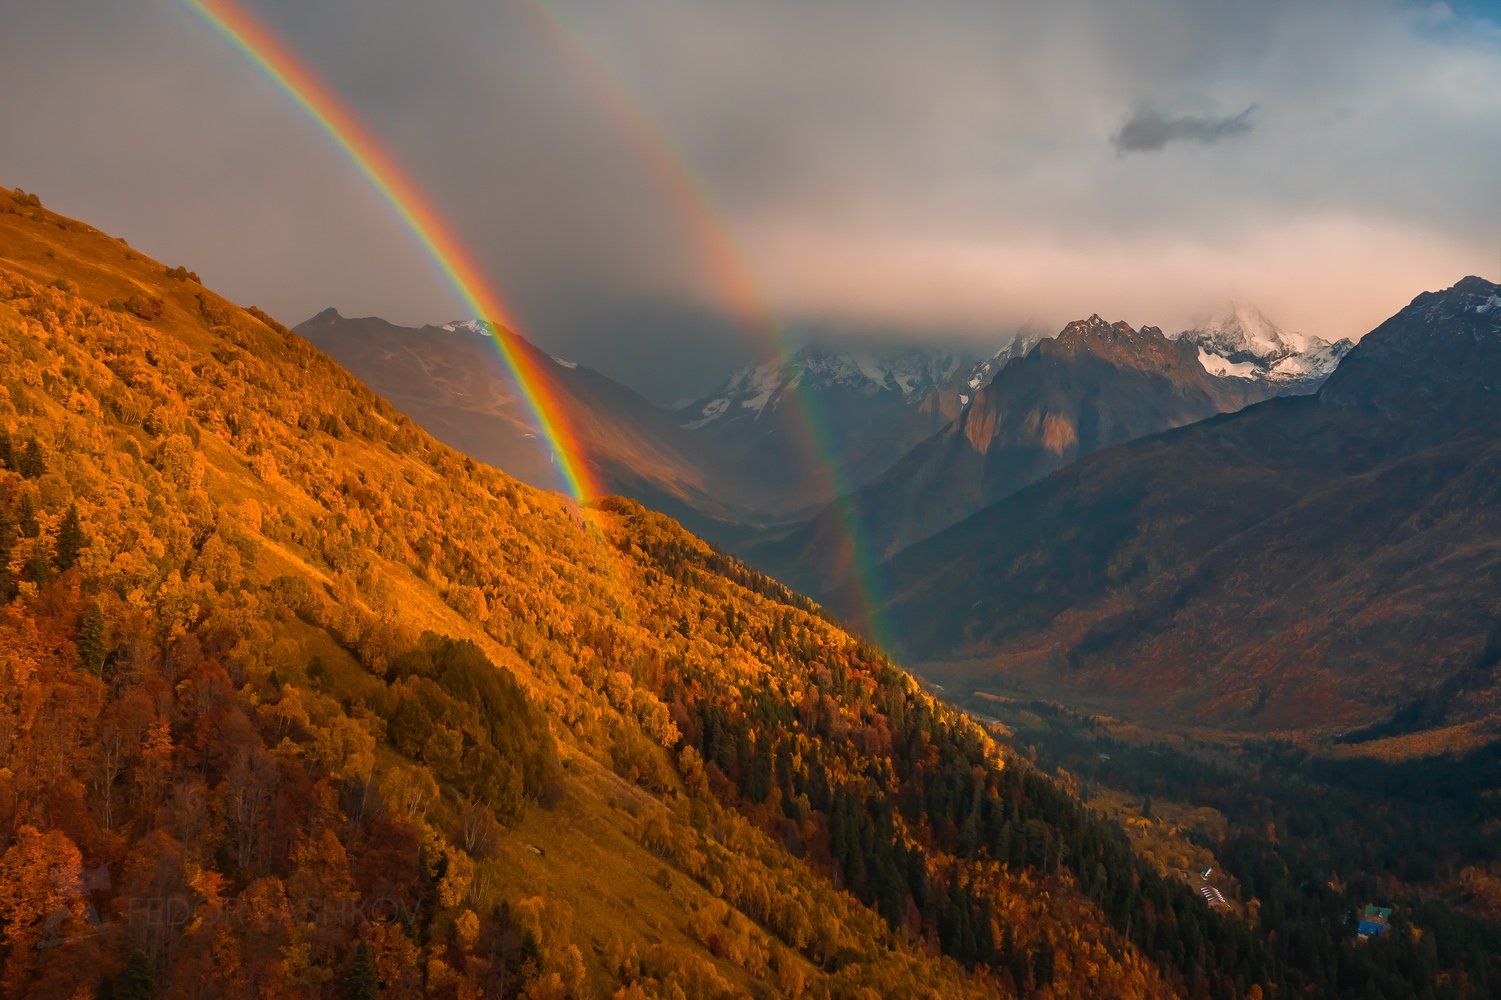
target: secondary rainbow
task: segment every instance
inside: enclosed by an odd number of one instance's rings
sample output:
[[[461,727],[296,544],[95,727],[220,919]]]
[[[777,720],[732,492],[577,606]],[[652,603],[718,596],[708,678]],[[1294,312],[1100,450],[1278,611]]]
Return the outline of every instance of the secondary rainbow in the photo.
[[[347,155],[409,227],[437,264],[470,312],[488,324],[501,357],[512,372],[551,451],[567,493],[583,503],[599,495],[577,435],[553,379],[533,350],[517,336],[515,319],[503,299],[424,193],[350,110],[279,38],[240,5],[224,0],[183,0],[293,99]]]
[[[766,341],[783,364],[792,361],[795,348],[728,225],[714,205],[707,185],[692,171],[689,162],[631,91],[582,35],[550,0],[519,0],[529,10],[636,151],[671,200],[675,210],[693,231],[728,307],[747,328]],[[880,581],[875,559],[865,545],[857,511],[845,501],[850,492],[839,473],[836,444],[827,423],[807,394],[792,392],[807,425],[814,468],[820,470],[843,528],[845,555],[852,569],[867,635],[880,647],[889,648],[889,637],[879,610]]]

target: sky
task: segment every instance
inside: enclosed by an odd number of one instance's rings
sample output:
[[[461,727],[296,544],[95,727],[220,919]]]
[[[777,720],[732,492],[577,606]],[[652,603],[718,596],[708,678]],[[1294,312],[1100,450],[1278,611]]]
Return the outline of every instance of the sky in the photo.
[[[1254,303],[1283,325],[1329,338],[1358,337],[1422,291],[1501,269],[1501,4],[1248,0],[1002,2],[861,0],[553,0],[551,7],[656,123],[707,194],[775,315],[792,329],[844,336],[1001,346],[1019,326],[1053,328],[1090,313],[1176,331],[1233,299]],[[697,393],[770,348],[737,320],[676,201],[537,15],[536,0],[247,0],[251,8],[315,66],[428,191],[512,305],[524,336],[665,401]],[[168,262],[191,266],[214,288],[295,324],[327,306],[413,325],[457,319],[464,308],[411,235],[325,135],[179,0],[56,0],[7,10],[0,51],[0,184],[21,187]]]

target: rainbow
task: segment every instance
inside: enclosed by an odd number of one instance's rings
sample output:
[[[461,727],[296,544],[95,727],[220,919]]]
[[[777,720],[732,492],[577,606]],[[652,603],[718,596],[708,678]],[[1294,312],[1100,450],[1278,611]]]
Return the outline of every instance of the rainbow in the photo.
[[[294,100],[348,156],[409,227],[473,314],[490,325],[501,357],[515,377],[550,448],[568,494],[582,503],[602,495],[551,375],[518,334],[510,309],[425,195],[348,108],[283,42],[234,0],[183,0]],[[790,362],[795,349],[725,222],[716,211],[708,191],[663,131],[597,54],[554,8],[541,0],[523,0],[612,117],[673,202],[677,214],[688,224],[704,253],[729,308],[747,328],[761,336],[783,362]],[[845,557],[853,569],[867,633],[879,647],[889,645],[877,609],[878,578],[853,510],[843,500],[849,492],[839,478],[832,435],[807,397],[793,393],[808,427],[814,468],[821,470],[845,531]]]
[[[739,322],[767,343],[780,361],[790,364],[796,348],[734,238],[731,227],[716,208],[706,183],[693,173],[690,162],[619,77],[550,0],[521,0],[626,138],[672,202],[675,212],[690,227],[728,306]],[[864,533],[855,510],[846,500],[850,493],[838,470],[836,442],[828,423],[807,394],[793,393],[809,432],[812,466],[821,471],[844,533],[843,557],[852,569],[867,636],[879,647],[890,648],[889,636],[878,610],[881,587],[876,563],[868,546],[861,544]]]
[[[570,496],[582,504],[600,495],[557,387],[541,356],[516,334],[517,324],[503,299],[424,193],[349,109],[277,36],[239,5],[228,0],[182,0],[255,64],[308,114],[347,155],[408,226],[439,267],[472,314],[488,324],[501,357],[517,381]]]

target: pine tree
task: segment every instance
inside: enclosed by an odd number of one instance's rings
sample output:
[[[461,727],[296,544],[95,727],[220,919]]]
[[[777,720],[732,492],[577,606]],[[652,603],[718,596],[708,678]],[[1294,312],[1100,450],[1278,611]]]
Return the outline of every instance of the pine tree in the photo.
[[[10,569],[10,564],[13,554],[16,537],[15,525],[7,508],[0,506],[0,604],[6,603],[15,595],[15,584],[14,577]]]
[[[81,668],[97,676],[101,674],[103,664],[107,651],[107,628],[104,616],[98,604],[94,602],[82,617],[76,641]]]
[[[150,1000],[154,995],[154,972],[150,959],[140,951],[133,953],[125,968],[116,976],[105,980],[100,987],[98,995],[101,1000]]]
[[[26,578],[39,585],[44,584],[52,578],[52,557],[44,540],[39,539],[33,543],[31,554],[26,567]]]
[[[22,494],[17,506],[17,523],[20,534],[24,537],[34,538],[40,533],[40,526],[36,514],[35,504],[30,492]]]
[[[1055,970],[1054,949],[1050,941],[1044,939],[1033,953],[1032,960],[1032,973],[1034,981],[1039,987],[1051,984],[1054,978]]]
[[[71,503],[59,526],[55,543],[54,561],[58,572],[65,572],[75,565],[81,552],[87,547],[89,540],[82,528],[76,506]]]
[[[376,969],[370,949],[362,939],[357,948],[351,965],[340,986],[340,995],[343,1000],[372,1000],[379,995],[379,984]]]
[[[33,479],[40,477],[45,471],[45,459],[40,445],[34,438],[29,440],[18,459],[16,463],[17,470],[24,478]]]

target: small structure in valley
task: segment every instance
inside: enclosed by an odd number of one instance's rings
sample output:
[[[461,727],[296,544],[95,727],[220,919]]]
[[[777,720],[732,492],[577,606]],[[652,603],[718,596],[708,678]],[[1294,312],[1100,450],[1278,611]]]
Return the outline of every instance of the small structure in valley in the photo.
[[[1363,939],[1384,934],[1389,928],[1389,922],[1392,911],[1390,907],[1380,907],[1369,903],[1357,917],[1357,933]]]

